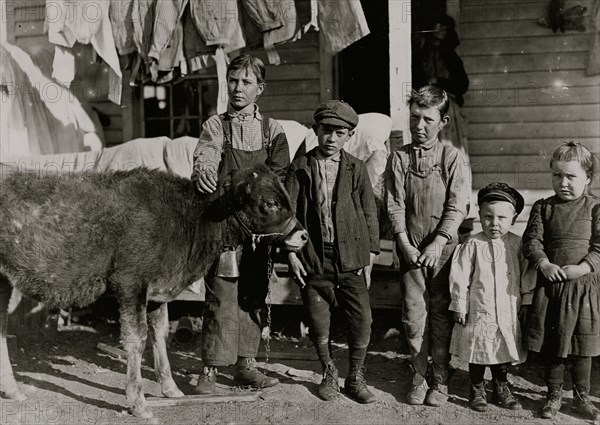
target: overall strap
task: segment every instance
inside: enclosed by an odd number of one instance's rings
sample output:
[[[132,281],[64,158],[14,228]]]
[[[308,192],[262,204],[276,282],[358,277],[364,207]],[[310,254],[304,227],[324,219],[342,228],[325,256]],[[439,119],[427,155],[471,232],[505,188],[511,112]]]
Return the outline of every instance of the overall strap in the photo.
[[[263,115],[262,118],[262,145],[264,149],[268,149],[270,142],[270,118]]]
[[[223,113],[218,115],[221,122],[223,134],[223,150],[226,148],[232,148],[232,128],[231,119],[227,115],[227,113]]]
[[[447,146],[442,144],[441,152],[438,153],[438,164],[440,164],[442,181],[447,188],[448,185],[448,167],[446,163],[446,159],[447,157],[446,153],[447,149]]]

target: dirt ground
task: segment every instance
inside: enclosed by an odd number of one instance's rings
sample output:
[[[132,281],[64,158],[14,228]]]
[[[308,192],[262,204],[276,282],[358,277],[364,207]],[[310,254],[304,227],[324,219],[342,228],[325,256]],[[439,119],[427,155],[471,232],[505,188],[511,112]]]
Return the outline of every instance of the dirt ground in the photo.
[[[258,364],[280,380],[280,385],[258,392],[241,389],[230,390],[231,376],[230,370],[224,370],[217,383],[224,394],[256,395],[255,402],[197,403],[165,407],[153,406],[154,419],[148,420],[138,419],[127,413],[124,391],[126,369],[124,360],[98,349],[99,343],[118,348],[118,323],[115,319],[94,317],[72,327],[61,326],[56,339],[39,341],[23,340],[11,345],[11,357],[17,379],[29,399],[21,403],[0,399],[0,424],[277,424],[554,424],[572,424],[591,423],[577,416],[571,409],[572,395],[567,390],[563,408],[554,421],[539,419],[536,411],[545,394],[540,371],[534,360],[514,368],[510,377],[516,394],[524,408],[513,412],[490,405],[488,412],[478,413],[468,408],[468,375],[464,369],[457,369],[450,383],[450,401],[446,407],[407,406],[405,396],[412,376],[402,333],[383,338],[390,328],[401,329],[395,313],[388,311],[374,311],[374,330],[366,364],[368,385],[380,399],[372,405],[361,405],[344,396],[333,402],[323,402],[316,395],[316,388],[320,380],[320,365],[309,342],[300,336],[299,322],[302,315],[299,309],[289,315],[288,310],[274,310],[272,339],[270,343],[271,357],[267,363],[263,357]],[[198,352],[199,338],[198,333],[190,343],[171,341],[170,357],[175,381],[184,393],[190,394],[201,368]],[[347,372],[347,349],[344,343],[343,329],[339,326],[334,333],[334,357],[340,371],[340,385]],[[142,372],[146,397],[160,397],[160,388],[154,380],[151,351],[147,351]],[[595,358],[592,380],[592,401],[600,408],[600,362]]]

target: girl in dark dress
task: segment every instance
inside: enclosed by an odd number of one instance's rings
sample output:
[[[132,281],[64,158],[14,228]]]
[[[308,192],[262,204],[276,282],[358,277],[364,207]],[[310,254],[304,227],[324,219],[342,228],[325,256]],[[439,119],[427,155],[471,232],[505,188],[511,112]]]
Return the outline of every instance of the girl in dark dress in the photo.
[[[554,151],[550,164],[552,171],[552,184],[556,195],[538,201],[534,204],[523,238],[523,250],[525,257],[538,268],[538,281],[526,328],[526,344],[531,351],[539,352],[545,366],[545,381],[548,388],[547,398],[539,414],[544,418],[553,418],[562,406],[562,388],[565,363],[570,363],[573,386],[573,409],[591,419],[599,419],[600,411],[590,402],[591,357],[600,355],[600,199],[588,192],[588,187],[593,177],[593,157],[588,149],[576,142],[566,142]]]

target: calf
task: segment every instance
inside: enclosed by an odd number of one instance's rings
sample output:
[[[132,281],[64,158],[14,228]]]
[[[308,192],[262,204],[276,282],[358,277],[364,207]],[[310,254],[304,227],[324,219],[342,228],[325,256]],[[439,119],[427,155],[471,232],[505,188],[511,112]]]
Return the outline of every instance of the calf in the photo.
[[[217,193],[208,197],[198,193],[192,182],[157,171],[142,169],[116,173],[42,176],[18,172],[8,175],[0,184],[0,391],[0,395],[17,400],[26,399],[14,380],[6,343],[7,308],[12,286],[52,308],[84,307],[108,290],[116,294],[119,304],[122,343],[127,353],[127,373],[126,396],[134,415],[148,418],[153,416],[144,399],[140,369],[148,328],[153,345],[155,373],[165,397],[179,397],[183,395],[172,379],[166,348],[168,329],[166,302],[173,300],[182,290],[205,273],[227,244],[255,243],[262,237],[266,243],[284,244],[286,249],[299,250],[307,240],[306,232],[298,226],[287,194],[275,175],[263,164],[236,173],[225,181]]]

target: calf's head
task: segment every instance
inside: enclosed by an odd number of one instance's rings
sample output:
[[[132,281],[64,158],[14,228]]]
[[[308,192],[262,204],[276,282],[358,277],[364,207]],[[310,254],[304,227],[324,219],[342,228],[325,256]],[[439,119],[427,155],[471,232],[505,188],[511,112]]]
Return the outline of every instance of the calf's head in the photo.
[[[285,250],[297,251],[303,248],[308,239],[307,233],[296,220],[289,196],[276,175],[266,166],[261,164],[236,172],[225,185],[229,186],[228,190],[233,198],[236,219],[245,232],[252,238],[253,243],[261,240],[282,246]]]

